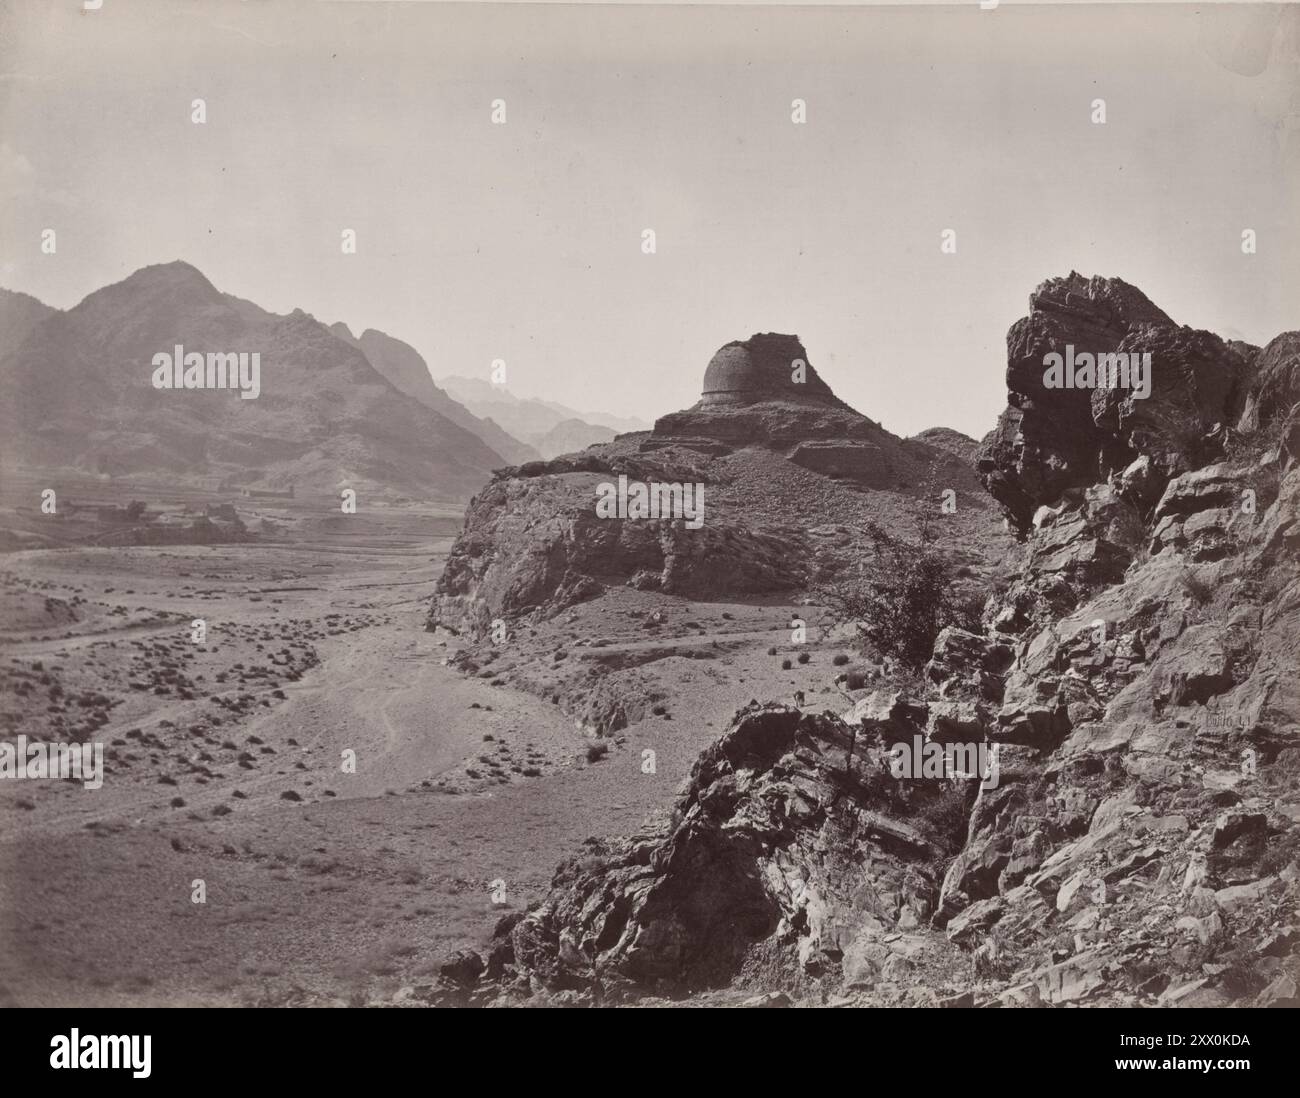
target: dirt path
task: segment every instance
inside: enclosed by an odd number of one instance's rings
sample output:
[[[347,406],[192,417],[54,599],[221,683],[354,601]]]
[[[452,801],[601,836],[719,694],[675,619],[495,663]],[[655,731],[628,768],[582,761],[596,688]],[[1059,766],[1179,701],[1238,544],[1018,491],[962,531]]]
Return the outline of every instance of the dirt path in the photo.
[[[286,684],[284,702],[241,723],[240,737],[254,736],[273,746],[282,758],[307,767],[241,774],[235,783],[224,780],[183,790],[188,807],[205,811],[229,800],[233,784],[245,795],[242,808],[255,808],[291,790],[312,801],[327,787],[338,798],[380,796],[425,781],[432,782],[482,748],[485,736],[504,741],[523,728],[532,742],[548,742],[568,753],[576,753],[585,741],[554,707],[527,693],[494,687],[441,665],[445,653],[430,636],[403,623],[368,628],[362,641],[335,639],[319,644],[323,662],[296,683]],[[64,831],[93,819],[106,823],[123,818],[137,824],[164,816],[175,789],[138,780],[119,782],[108,780],[100,791],[73,791],[31,820],[18,818],[19,828]],[[105,726],[96,738],[105,743],[126,731],[126,724],[152,726],[193,713],[191,702],[166,702],[151,711],[146,722],[135,718]],[[343,751],[355,752],[356,773],[343,772]],[[110,775],[115,747],[105,748]]]
[[[216,711],[207,699],[143,698],[148,712],[122,710],[95,734],[107,744],[108,781],[94,793],[67,783],[0,782],[0,1001],[26,1005],[324,1001],[386,1001],[404,985],[424,983],[453,950],[480,947],[502,915],[543,897],[558,863],[580,852],[588,839],[633,833],[650,813],[664,810],[702,747],[749,697],[809,688],[834,671],[829,664],[783,670],[767,648],[787,644],[786,608],[698,607],[684,611],[704,627],[684,634],[676,612],[660,637],[640,632],[642,618],[612,618],[606,605],[577,607],[572,621],[553,621],[506,660],[542,659],[581,636],[609,642],[570,656],[628,653],[636,675],[629,689],[661,689],[673,711],[631,724],[596,762],[587,757],[589,742],[574,725],[584,679],[558,705],[556,689],[525,693],[500,675],[468,675],[443,665],[456,643],[422,629],[437,561],[408,557],[381,563],[365,556],[320,570],[314,548],[283,581],[282,554],[203,556],[204,570],[221,573],[222,600],[205,617],[227,624],[203,687],[228,698],[251,692],[271,704]],[[120,567],[100,584],[122,587],[125,563],[140,602],[159,605],[196,569],[188,558],[143,553],[106,557],[93,560]],[[295,681],[275,670],[280,685],[246,673],[295,641],[318,660]],[[31,645],[54,651],[178,630],[175,624]],[[269,588],[283,592],[278,614],[250,596]],[[641,669],[638,653],[663,649],[669,656]],[[718,660],[682,658],[716,642]],[[190,899],[195,879],[208,890],[203,905]],[[355,752],[356,773],[343,772],[343,751]],[[505,882],[506,902],[494,902],[492,882]],[[289,619],[297,633],[265,635]],[[130,658],[120,647],[99,660]],[[245,669],[214,682],[221,668]],[[642,765],[649,748],[657,766]]]

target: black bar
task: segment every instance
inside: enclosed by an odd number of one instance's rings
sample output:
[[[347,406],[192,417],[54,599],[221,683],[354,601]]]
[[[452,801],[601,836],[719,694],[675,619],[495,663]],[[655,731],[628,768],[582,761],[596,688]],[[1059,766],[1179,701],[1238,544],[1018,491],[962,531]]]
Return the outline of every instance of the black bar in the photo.
[[[1131,1086],[1256,1084],[1294,1080],[1295,1015],[1285,1011],[1218,1009],[1187,1011],[1141,1009],[711,1010],[668,1005],[660,1008],[588,1011],[549,1009],[90,1009],[4,1010],[6,1081],[35,1087],[69,1082],[93,1086],[115,1077],[132,1085],[228,1085],[372,1083],[409,1076],[442,1087],[473,1085],[467,1075],[483,1083],[568,1077],[571,1085],[589,1085],[603,1066],[649,1086],[677,1090],[688,1062],[692,1080],[715,1072],[729,1083],[753,1072],[761,1083],[856,1075],[864,1090],[891,1078],[974,1080],[988,1072],[1005,1080],[1076,1086],[1129,1079]],[[87,1035],[150,1036],[148,1078],[135,1078],[131,1069],[51,1068],[51,1048],[75,1029],[83,1046]]]

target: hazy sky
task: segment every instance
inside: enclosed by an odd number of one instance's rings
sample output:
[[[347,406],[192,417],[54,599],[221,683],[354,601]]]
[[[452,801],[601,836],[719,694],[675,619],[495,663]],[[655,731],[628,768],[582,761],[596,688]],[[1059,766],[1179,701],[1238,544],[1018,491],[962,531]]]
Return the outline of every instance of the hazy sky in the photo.
[[[1300,9],[1183,7],[817,8],[500,6],[105,0],[100,12],[82,12],[78,0],[18,1],[0,11],[0,283],[64,308],[145,264],[185,258],[222,289],[281,313],[300,306],[324,321],[378,328],[411,342],[440,374],[486,375],[492,359],[505,359],[514,391],[648,419],[694,402],[707,360],[721,343],[767,330],[799,333],[814,365],[842,398],[899,434],[942,423],[981,436],[1004,404],[1005,333],[1039,280],[1071,270],[1125,277],[1179,321],[1259,343],[1300,324]],[[57,255],[40,254],[41,229],[57,230]],[[341,254],[342,229],[357,230],[358,254]],[[1241,254],[1242,229],[1258,233],[1258,255]],[[957,254],[940,253],[943,229],[957,230]],[[207,124],[191,123],[192,99],[206,100]],[[506,100],[506,125],[491,124],[492,100]],[[1106,99],[1106,125],[1091,122],[1093,98]],[[807,101],[807,124],[791,123],[794,98]],[[641,253],[642,229],[655,230],[657,254]]]

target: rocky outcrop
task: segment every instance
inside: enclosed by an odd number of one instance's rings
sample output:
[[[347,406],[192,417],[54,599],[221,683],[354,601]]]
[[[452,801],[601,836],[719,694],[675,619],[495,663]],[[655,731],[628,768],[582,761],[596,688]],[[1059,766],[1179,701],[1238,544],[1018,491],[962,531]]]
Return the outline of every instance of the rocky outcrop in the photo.
[[[992,738],[1005,744],[1001,785],[977,799],[966,847],[947,869],[937,920],[955,940],[1030,947],[1056,942],[1069,957],[1033,975],[1033,991],[1049,1003],[1095,1000],[1201,1005],[1268,999],[1267,987],[1296,966],[1289,950],[1275,948],[1298,894],[1300,697],[1285,669],[1300,658],[1300,585],[1294,548],[1300,528],[1300,468],[1294,458],[1265,438],[1257,452],[1176,472],[1197,458],[1194,450],[1164,463],[1153,449],[1081,489],[1071,488],[1033,514],[1025,572],[994,615],[994,631],[1018,638]],[[1249,432],[1248,409],[1285,410],[1294,399],[1290,370],[1273,359],[1241,393],[1241,360],[1204,335],[1146,329],[1146,336],[1205,350],[1182,359],[1196,377],[1201,426]],[[1099,415],[1091,426],[1112,424],[1114,433],[1098,447],[1147,444],[1137,430]],[[1216,355],[1222,375],[1205,377]],[[1291,334],[1269,348],[1295,347]],[[1244,809],[1250,828],[1234,822]]]
[[[670,817],[619,843],[597,843],[558,871],[545,903],[499,928],[479,992],[486,997],[671,995],[720,984],[815,1002],[962,1002],[980,1005],[1294,1005],[1300,965],[1300,605],[1300,459],[1287,445],[1295,429],[1296,333],[1277,338],[1260,354],[1174,325],[1142,295],[1119,281],[1069,277],[1040,287],[1030,317],[1012,329],[1008,423],[1031,424],[1031,435],[987,443],[978,460],[991,488],[1024,529],[1027,551],[1019,578],[987,607],[984,633],[950,628],[939,639],[921,685],[865,692],[840,716],[753,704],[699,760]],[[1123,394],[1036,394],[1022,376],[1050,339],[1164,348],[1185,379],[1180,393],[1153,384],[1150,408],[1128,408]],[[923,743],[979,742],[996,752],[997,776],[894,778],[885,752],[915,739]],[[1186,450],[1150,425],[1191,414]]]
[[[1086,278],[1072,272],[1068,277],[1046,280],[1031,294],[1029,314],[1013,325],[1007,336],[1008,407],[982,447],[976,463],[982,480],[1018,530],[1026,533],[1039,506],[1055,504],[1068,490],[1090,486],[1146,456],[1152,477],[1165,479],[1223,454],[1223,429],[1242,413],[1256,349],[1244,344],[1229,344],[1211,333],[1178,326],[1135,288],[1119,279]],[[1087,355],[1150,355],[1150,393],[1143,396],[1137,386],[1048,387],[1046,357],[1067,354],[1067,349]]]
[[[1280,335],[1264,347],[1252,361],[1252,384],[1247,393],[1240,424],[1248,429],[1257,429],[1281,417],[1289,416],[1300,397],[1300,332],[1288,332]],[[1290,451],[1295,456],[1299,451],[1293,444]]]
[[[806,582],[809,556],[806,537],[798,530],[775,527],[758,531],[732,517],[714,502],[705,471],[697,465],[633,456],[605,458],[590,453],[519,469],[516,474],[497,478],[471,503],[463,533],[453,547],[436,590],[429,624],[480,635],[493,618],[507,619],[529,612],[549,613],[599,594],[609,584],[695,597],[727,592],[753,594],[796,588]],[[628,519],[599,517],[595,507],[600,484],[616,484],[620,475],[642,483],[704,484],[704,524],[692,530],[683,518]]]
[[[533,614],[547,616],[620,584],[698,599],[801,591],[850,562],[853,538],[892,509],[913,504],[924,491],[948,488],[962,497],[961,517],[971,545],[1004,540],[995,515],[960,450],[973,442],[949,430],[936,441],[899,439],[837,399],[813,370],[797,337],[767,334],[721,348],[706,371],[703,399],[692,408],[659,418],[652,433],[629,434],[578,453],[502,470],[472,502],[437,588],[427,623],[479,638],[490,621]],[[603,518],[595,511],[599,487],[624,476],[632,483],[703,485],[703,521],[690,527],[679,518]],[[845,544],[828,546],[814,534],[830,513],[845,525]],[[807,366],[793,381],[791,362]]]
[[[879,740],[829,714],[811,715],[790,707],[754,705],[738,713],[732,728],[700,757],[668,820],[618,844],[590,840],[583,851],[556,871],[551,898],[541,907],[501,925],[490,953],[488,976],[515,994],[580,990],[604,998],[649,992],[671,995],[729,984],[749,970],[783,971],[791,988],[842,983],[864,988],[879,983],[888,968],[896,981],[912,967],[907,957],[931,950],[947,952],[944,941],[917,934],[898,951],[893,927],[917,929],[930,918],[937,895],[935,868],[946,837],[928,824],[905,820],[898,808],[900,788],[883,771]]]

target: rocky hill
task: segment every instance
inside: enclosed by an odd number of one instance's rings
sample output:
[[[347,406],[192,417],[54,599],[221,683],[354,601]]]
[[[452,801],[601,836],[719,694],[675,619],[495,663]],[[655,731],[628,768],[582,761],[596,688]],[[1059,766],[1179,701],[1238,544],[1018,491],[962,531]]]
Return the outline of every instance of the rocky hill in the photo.
[[[543,903],[505,917],[482,955],[452,958],[435,999],[588,1003],[695,995],[723,1002],[984,1005],[1300,1005],[1300,683],[1300,333],[1285,333],[1260,350],[1179,326],[1123,281],[1072,276],[1042,284],[1008,337],[1008,408],[977,456],[980,475],[1025,539],[1015,582],[989,595],[981,631],[945,630],[920,681],[880,676],[834,709],[753,702],[699,758],[672,806],[625,840],[593,840],[558,869]],[[470,594],[499,609],[535,605],[542,589],[510,585],[490,534],[525,529],[520,512],[570,478],[594,475],[573,462],[495,480],[443,596],[475,571],[488,581]],[[1042,358],[1071,344],[1079,350],[1134,349],[1153,353],[1151,393],[1045,389]],[[995,773],[896,779],[887,752],[918,737],[927,743],[976,742],[995,752]],[[604,476],[619,462],[735,459],[734,442],[671,443],[656,429],[641,454],[586,455]],[[569,515],[541,538],[555,576],[576,576],[585,561],[564,545],[577,520]],[[728,549],[742,582],[760,582],[758,551],[734,540]],[[782,412],[763,424],[767,441],[792,465]],[[910,452],[864,423],[854,436],[892,456]],[[798,551],[773,562],[781,578],[797,567]],[[821,423],[807,405],[793,414]]]
[[[43,316],[27,307],[24,320],[5,324],[3,334],[17,341],[0,346],[0,433],[6,466],[150,478],[167,483],[213,480],[275,488],[295,484],[300,493],[332,495],[345,485],[377,494],[463,501],[504,461],[477,434],[404,395],[369,363],[366,355],[301,310],[283,317],[221,292],[191,265],[176,262],[144,268],[121,282],[92,293],[72,309]],[[260,352],[260,394],[245,400],[236,389],[159,389],[151,384],[156,353],[172,353],[178,343],[188,352]]]
[[[544,617],[619,585],[689,597],[802,592],[849,569],[874,525],[909,527],[918,509],[939,511],[944,490],[953,492],[950,535],[965,546],[963,563],[978,571],[992,570],[1012,549],[997,512],[968,465],[947,446],[897,438],[837,399],[808,363],[803,347],[794,336],[763,335],[722,348],[706,370],[702,399],[695,407],[659,418],[652,431],[627,434],[577,454],[500,471],[474,501],[437,588],[429,625],[479,634],[493,618]],[[705,516],[698,529],[689,529],[681,518],[601,518],[595,506],[601,484],[615,485],[621,476],[640,483],[702,485]],[[792,381],[790,362],[803,362],[802,381]]]

